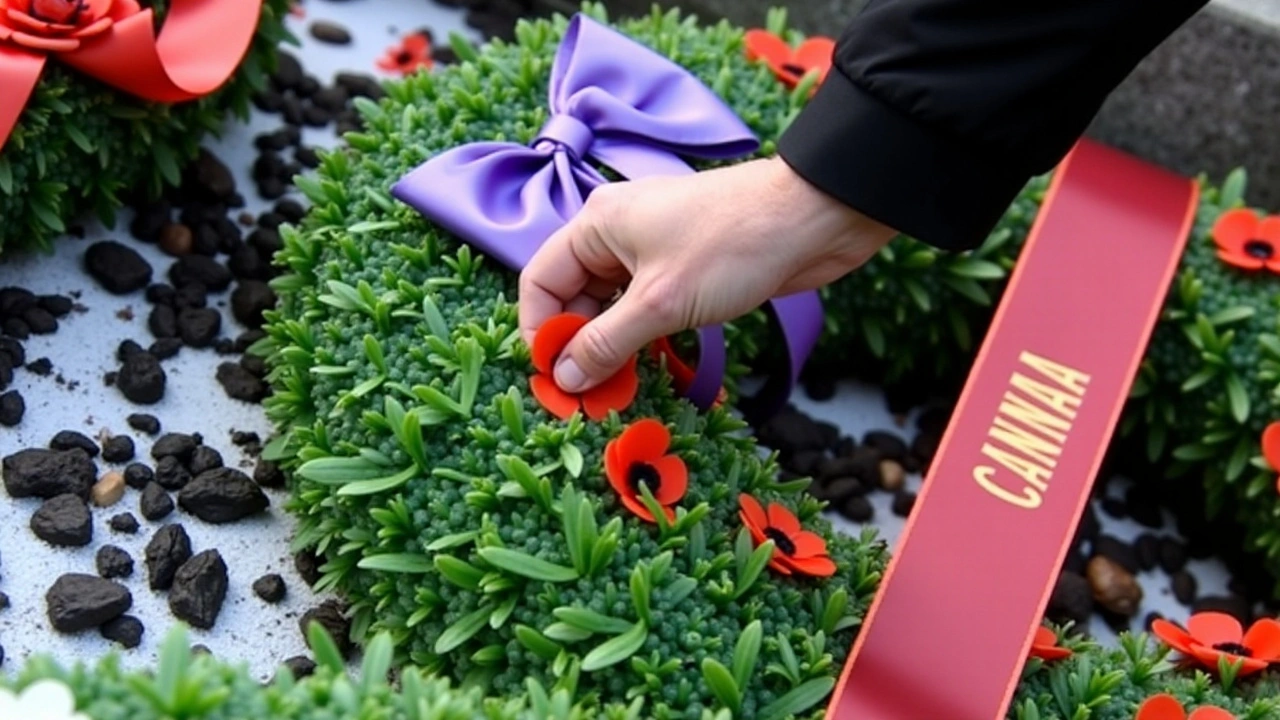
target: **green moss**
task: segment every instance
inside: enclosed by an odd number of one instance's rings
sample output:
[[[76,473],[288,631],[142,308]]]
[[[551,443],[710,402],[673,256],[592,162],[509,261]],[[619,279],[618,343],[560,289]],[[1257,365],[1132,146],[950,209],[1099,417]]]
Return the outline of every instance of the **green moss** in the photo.
[[[565,19],[521,24],[517,43],[462,50],[462,65],[389,84],[385,101],[360,103],[366,128],[298,184],[315,205],[300,228],[283,228],[286,249],[276,259],[291,271],[274,282],[282,303],[269,317],[268,337],[254,349],[270,357],[274,392],[267,409],[284,434],[267,452],[292,470],[290,510],[300,518],[296,547],[314,549],[325,559],[320,587],[338,589],[351,603],[357,642],[385,632],[397,662],[476,687],[495,698],[521,699],[529,681],[566,692],[588,717],[630,706],[645,718],[773,717],[766,707],[792,691],[808,697],[799,716],[818,716],[884,566],[887,550],[871,531],[857,538],[834,534],[801,482],[779,483],[776,466],[725,410],[701,414],[672,394],[664,371],[642,360],[640,393],[634,406],[602,423],[554,420],[530,400],[528,350],[516,335],[515,274],[493,267],[388,194],[389,185],[430,155],[465,142],[501,138],[528,141],[545,120],[544,84]],[[1050,666],[1030,661],[1009,718],[1129,718],[1142,698],[1170,691],[1189,704],[1217,703],[1255,720],[1278,716],[1274,675],[1225,685],[1172,667],[1146,636],[1127,637],[1119,650],[1067,639],[1076,655]],[[766,141],[764,153],[801,102],[741,58],[741,30],[723,24],[708,28],[670,12],[619,24],[620,29],[689,68],[726,99]],[[647,416],[664,420],[690,470],[689,489],[676,527],[654,527],[626,513],[601,475],[604,446],[628,421]],[[749,582],[752,550],[735,514],[739,491],[786,504],[826,539],[840,572],[825,581],[785,578],[766,570]],[[978,300],[972,287],[945,279],[970,278],[993,297],[1024,233],[1042,180],[1027,189],[1020,215],[975,258],[918,258],[921,247],[904,238],[878,260],[882,284],[912,293],[904,278]],[[903,330],[902,340],[953,348],[958,332],[935,339],[917,327]],[[738,323],[736,352],[750,359],[756,350],[743,350],[757,318]],[[981,302],[965,320],[980,324]]]
[[[204,135],[220,133],[228,115],[246,119],[252,93],[266,86],[267,76],[274,68],[276,47],[288,37],[283,22],[290,0],[265,0],[258,29],[246,59],[228,84],[212,95],[191,102],[172,105],[143,102],[53,62],[48,63],[18,123],[0,154],[0,249],[48,249],[50,241],[71,223],[90,213],[109,225],[123,200],[131,196],[156,197],[166,184],[178,184],[182,167],[195,158]],[[159,0],[152,4],[161,12],[168,4]]]

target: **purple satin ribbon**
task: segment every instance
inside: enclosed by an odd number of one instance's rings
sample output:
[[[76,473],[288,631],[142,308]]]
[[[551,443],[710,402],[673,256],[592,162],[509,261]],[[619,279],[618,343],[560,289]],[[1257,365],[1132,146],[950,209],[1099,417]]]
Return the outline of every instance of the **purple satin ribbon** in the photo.
[[[554,59],[549,85],[549,119],[529,146],[506,142],[475,142],[437,154],[393,185],[392,194],[443,228],[516,272],[525,267],[542,244],[580,210],[590,192],[607,181],[588,161],[595,161],[628,178],[690,174],[694,170],[681,158],[730,159],[750,154],[760,147],[753,133],[713,92],[683,68],[646,47],[580,13],[572,18]],[[761,399],[768,413],[785,402],[822,330],[822,307],[816,291],[774,299],[769,302],[788,346],[789,367],[785,376],[776,379]],[[699,361],[686,398],[702,409],[712,407],[723,384],[726,360],[722,325],[699,328]]]

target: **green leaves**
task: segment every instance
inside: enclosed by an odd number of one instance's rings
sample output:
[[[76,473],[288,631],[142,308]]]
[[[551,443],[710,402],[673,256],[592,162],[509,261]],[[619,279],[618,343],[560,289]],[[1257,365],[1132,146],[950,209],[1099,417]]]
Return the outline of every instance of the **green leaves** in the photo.
[[[462,617],[446,628],[437,640],[433,648],[435,653],[444,654],[458,647],[474,636],[487,625],[494,608],[484,606]]]
[[[409,467],[395,474],[378,478],[347,483],[338,489],[337,496],[358,496],[378,494],[399,488],[420,473],[416,467]]]
[[[735,646],[733,658],[733,677],[738,687],[747,687],[754,673],[758,658],[763,636],[762,624],[760,620],[753,620],[742,632]]]
[[[525,625],[518,624],[514,626],[514,634],[520,643],[543,659],[549,661],[554,660],[563,650],[562,646],[548,638],[534,629]]]
[[[423,555],[406,553],[396,554],[390,554],[369,555],[363,558],[357,563],[358,568],[389,572],[418,574],[430,572],[433,567],[433,562]]]
[[[643,564],[638,564],[632,571],[630,579],[630,586],[633,603],[639,618],[647,625],[652,623],[650,602],[651,590],[648,568]]]
[[[623,620],[603,615],[589,609],[584,608],[563,606],[552,611],[553,615],[562,622],[590,634],[618,635],[626,632],[632,628],[633,623]]]
[[[497,547],[485,547],[477,551],[481,558],[495,567],[510,573],[531,579],[556,583],[572,581],[580,577],[575,569],[554,564],[520,551]]]
[[[747,529],[743,528],[739,533],[735,548],[735,556],[737,563],[737,578],[735,584],[734,599],[740,598],[749,590],[768,564],[772,556],[775,546],[772,540],[767,540],[751,551],[752,540]]]
[[[764,708],[759,715],[762,720],[784,720],[793,716],[797,716],[824,701],[831,692],[835,684],[835,679],[831,677],[824,677],[811,680],[795,688]]]
[[[642,647],[648,636],[647,626],[642,622],[638,622],[625,632],[601,644],[588,653],[582,664],[582,669],[587,672],[595,672],[612,666],[629,658]]]
[[[600,533],[595,516],[596,507],[594,502],[581,494],[571,485],[565,485],[561,495],[561,513],[565,534],[566,545],[574,568],[580,576],[593,577],[609,567],[619,542],[622,525],[621,518],[614,518]]]
[[[509,491],[503,494],[510,496],[518,496],[522,495],[533,499],[548,512],[554,512],[551,481],[544,477],[539,477],[525,461],[517,456],[503,455],[497,459],[498,468],[508,480],[520,492],[514,494]]]
[[[711,691],[719,702],[731,711],[735,716],[741,711],[742,695],[740,688],[734,677],[724,665],[710,657],[703,659],[701,666],[703,677]]]
[[[518,390],[514,387],[510,387],[506,393],[500,397],[500,410],[504,423],[514,442],[518,445],[523,445],[527,439],[524,423],[522,398]]]

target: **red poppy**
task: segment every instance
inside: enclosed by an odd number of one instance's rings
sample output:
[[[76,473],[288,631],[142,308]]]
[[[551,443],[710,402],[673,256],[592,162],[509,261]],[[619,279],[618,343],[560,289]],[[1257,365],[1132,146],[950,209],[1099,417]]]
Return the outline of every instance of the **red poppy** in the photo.
[[[827,554],[825,542],[820,536],[802,529],[798,520],[792,512],[778,503],[771,503],[766,511],[755,498],[747,494],[739,495],[740,517],[758,545],[770,539],[776,545],[769,565],[781,574],[790,575],[793,571],[812,576],[825,577],[835,574],[836,566]]]
[[[818,85],[824,80],[832,65],[835,41],[829,38],[818,36],[810,37],[794,48],[779,36],[762,29],[754,29],[746,32],[744,37],[747,59],[752,61],[763,60],[784,84],[793,88],[810,72],[818,72]]]
[[[651,355],[656,361],[666,357],[666,368],[672,379],[674,389],[680,394],[686,394],[692,384],[696,374],[695,370],[684,362],[675,351],[668,337],[663,337],[654,341],[651,347]],[[728,395],[726,390],[722,387],[713,406],[717,407],[727,400]]]
[[[1280,420],[1269,424],[1264,430],[1261,437],[1261,448],[1265,459],[1272,470],[1280,472]],[[1277,492],[1280,493],[1280,475],[1277,479]]]
[[[294,0],[289,7],[289,13],[294,16],[300,18],[304,18],[306,14],[305,8],[300,0]]]
[[[598,421],[606,418],[611,410],[622,411],[632,403],[638,390],[639,380],[636,370],[636,358],[632,357],[616,374],[599,385],[581,393],[569,393],[561,389],[553,377],[555,362],[573,337],[588,321],[587,317],[565,312],[548,320],[538,330],[532,345],[532,360],[537,373],[530,380],[531,391],[540,404],[550,413],[566,421],[581,408],[590,419]]]
[[[382,70],[404,76],[412,73],[421,68],[429,68],[433,66],[431,41],[425,34],[419,32],[406,35],[399,45],[388,48],[384,55],[376,61],[377,66]]]
[[[1053,661],[1068,657],[1072,654],[1071,650],[1058,645],[1058,639],[1056,633],[1048,627],[1041,626],[1036,629],[1029,655],[1047,661]]]
[[[1280,216],[1268,216],[1262,219],[1254,212],[1246,208],[1237,208],[1221,214],[1212,228],[1212,236],[1218,248],[1217,255],[1223,262],[1242,269],[1255,270],[1265,267],[1273,272],[1280,272]]]
[[[1133,720],[1235,720],[1235,715],[1221,708],[1214,706],[1202,706],[1197,708],[1188,715],[1181,702],[1171,695],[1163,693],[1149,696],[1139,708]]]
[[[53,52],[71,52],[79,47],[81,40],[104,32],[116,21],[138,13],[140,9],[135,0],[21,0],[0,0],[0,42],[8,41],[32,49]]]
[[[659,421],[647,418],[634,422],[624,430],[620,436],[607,444],[605,452],[605,466],[607,478],[626,508],[648,522],[655,522],[654,516],[642,501],[641,485],[646,486],[663,510],[668,520],[674,523],[675,517],[671,507],[684,497],[687,487],[687,467],[681,458],[667,453],[671,438],[668,429]]]
[[[1154,620],[1151,631],[1163,642],[1211,671],[1217,671],[1220,658],[1226,658],[1228,662],[1241,664],[1237,675],[1244,676],[1261,671],[1271,662],[1280,660],[1280,622],[1269,618],[1258,619],[1245,634],[1239,621],[1231,615],[1219,612],[1200,612],[1192,615],[1188,620],[1186,630],[1163,619]]]

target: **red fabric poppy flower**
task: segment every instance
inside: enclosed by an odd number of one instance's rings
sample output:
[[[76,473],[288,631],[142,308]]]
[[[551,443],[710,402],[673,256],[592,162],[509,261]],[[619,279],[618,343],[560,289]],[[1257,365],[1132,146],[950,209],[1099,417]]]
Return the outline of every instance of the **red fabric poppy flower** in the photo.
[[[607,444],[605,452],[605,466],[607,478],[626,508],[649,523],[657,521],[642,500],[641,486],[647,486],[669,521],[674,522],[675,518],[672,508],[686,494],[688,475],[686,465],[680,457],[668,453],[671,437],[665,425],[654,419],[645,418],[629,425],[618,437]]]
[[[739,497],[740,517],[758,545],[768,540],[774,541],[775,549],[769,565],[780,573],[788,576],[795,572],[818,577],[826,577],[834,574],[836,566],[827,554],[825,542],[821,537],[811,532],[803,530],[798,520],[792,512],[778,503],[771,503],[766,511],[755,498],[742,493]]]
[[[1059,646],[1056,633],[1048,627],[1041,626],[1036,629],[1029,655],[1047,661],[1054,661],[1068,657],[1073,654],[1070,649]]]
[[[1224,657],[1231,663],[1242,663],[1237,675],[1244,676],[1261,671],[1270,663],[1280,659],[1280,622],[1269,618],[1258,619],[1245,634],[1239,621],[1232,616],[1221,612],[1199,612],[1188,618],[1186,631],[1167,620],[1158,619],[1153,622],[1152,631],[1161,641],[1212,672],[1217,670],[1219,659]]]
[[[634,399],[638,390],[639,380],[636,370],[636,358],[632,357],[616,374],[604,382],[582,393],[567,393],[554,380],[553,373],[556,360],[574,336],[588,321],[587,317],[565,312],[548,320],[538,330],[532,345],[532,360],[537,373],[530,380],[530,387],[534,396],[547,411],[565,421],[579,410],[583,410],[588,418],[598,421],[604,419],[611,410],[621,411],[628,407]]]
[[[1261,437],[1261,447],[1264,458],[1273,471],[1280,472],[1280,421],[1276,421],[1269,424],[1264,430]],[[1277,476],[1277,493],[1280,493],[1280,476]]]
[[[666,359],[666,369],[671,376],[674,389],[681,395],[687,393],[695,378],[696,371],[682,360],[675,351],[668,337],[663,337],[654,341],[651,346],[651,356],[656,360]],[[722,387],[713,406],[717,407],[727,400],[728,395],[726,390]]]
[[[40,0],[0,0],[0,42],[8,41],[30,49],[52,52],[68,52],[76,50],[80,45],[81,40],[105,32],[116,20],[138,13],[140,9],[135,0]]]
[[[1139,708],[1133,720],[1235,720],[1235,715],[1221,708],[1214,706],[1202,706],[1197,708],[1188,715],[1181,702],[1171,695],[1163,693],[1149,696]]]
[[[744,37],[747,59],[753,61],[764,61],[774,73],[776,77],[786,85],[793,88],[810,72],[818,72],[818,84],[821,84],[832,67],[835,41],[829,38],[820,36],[810,37],[794,48],[778,35],[761,29],[753,29],[746,32]]]
[[[399,45],[388,48],[384,55],[377,60],[377,66],[386,72],[398,74],[402,76],[411,74],[421,68],[429,68],[433,66],[431,41],[424,33],[413,33],[405,36]]]
[[[1217,253],[1220,260],[1235,267],[1248,270],[1256,270],[1265,267],[1273,272],[1280,272],[1280,216],[1268,216],[1262,219],[1254,212],[1246,208],[1236,208],[1223,213],[1216,221],[1212,229],[1212,235],[1218,249]]]

